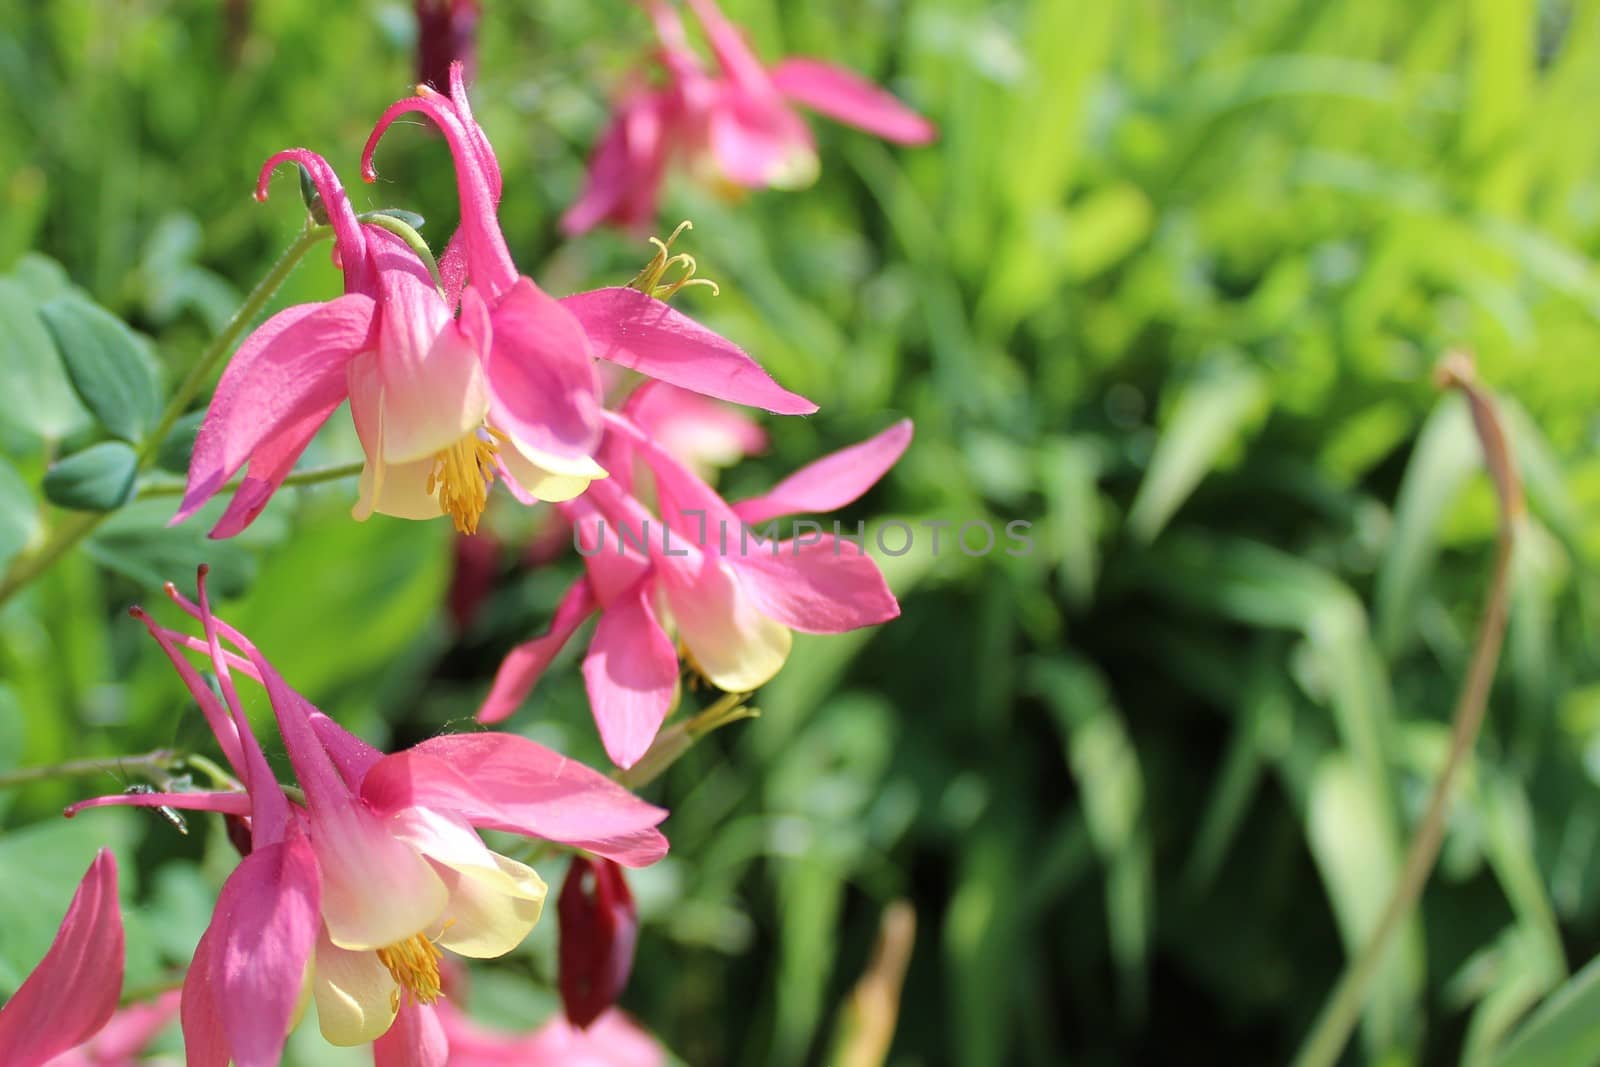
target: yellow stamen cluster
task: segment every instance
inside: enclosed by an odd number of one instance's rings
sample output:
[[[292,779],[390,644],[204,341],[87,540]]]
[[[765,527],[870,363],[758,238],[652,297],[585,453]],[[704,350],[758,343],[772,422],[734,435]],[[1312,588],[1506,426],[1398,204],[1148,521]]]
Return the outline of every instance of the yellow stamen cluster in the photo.
[[[407,940],[377,951],[377,956],[401,988],[391,995],[391,1008],[398,1010],[403,990],[419,1005],[433,1004],[442,994],[440,975],[441,952],[425,935],[417,934]]]
[[[504,435],[492,427],[485,427],[485,431],[465,436],[436,454],[426,487],[428,494],[437,493],[442,510],[451,517],[456,530],[464,534],[475,534],[495,476],[495,458]]]
[[[692,222],[684,219],[665,241],[653,236],[648,240],[658,249],[650,262],[629,282],[628,286],[665,302],[683,288],[694,285],[707,285],[715,296],[721,292],[716,283],[709,279],[695,277],[697,266],[695,258],[687,253],[671,254],[671,245],[684,230],[692,228]],[[663,276],[674,266],[680,266],[682,273],[675,281],[664,283]]]

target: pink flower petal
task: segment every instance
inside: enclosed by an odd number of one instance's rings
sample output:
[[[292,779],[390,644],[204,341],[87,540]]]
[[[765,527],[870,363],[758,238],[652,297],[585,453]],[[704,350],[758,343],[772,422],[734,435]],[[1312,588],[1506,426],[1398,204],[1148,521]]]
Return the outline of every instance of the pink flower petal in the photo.
[[[740,518],[716,492],[682,462],[624,416],[608,414],[607,423],[612,432],[629,440],[654,476],[659,513],[673,530],[692,544],[714,549],[720,556],[736,550],[743,537]],[[593,498],[597,505],[615,512],[627,506],[635,530],[642,528],[642,507],[630,500],[620,500],[608,495],[605,488],[594,487]],[[625,515],[613,514],[613,522],[625,522]],[[673,554],[681,556],[682,549],[673,549]]]
[[[436,1008],[405,1001],[393,1024],[373,1045],[374,1067],[445,1067],[451,1060],[451,1049]]]
[[[464,118],[451,100],[431,91],[398,101],[387,109],[377,122],[365,146],[362,159],[363,178],[370,182],[377,179],[371,160],[378,141],[397,117],[419,111],[434,120],[444,135],[456,167],[461,215],[460,237],[465,254],[468,280],[496,299],[517,282],[517,272],[495,214],[499,195],[495,184],[499,172],[486,169],[484,151],[488,142],[469,114]]]
[[[586,581],[580,580],[571,587],[561,602],[546,633],[514,648],[500,665],[489,693],[477,714],[478,721],[485,723],[499,722],[511,715],[534,688],[542,674],[572,635],[596,606]]]
[[[393,261],[393,266],[380,266],[379,275],[383,309],[379,321],[376,370],[381,382],[383,458],[386,463],[398,464],[429,457],[480,426],[489,407],[487,386],[477,345],[452,320],[451,310],[412,250],[392,234],[375,228],[368,241],[375,257]]]
[[[815,181],[819,168],[814,139],[806,123],[777,96],[752,96],[724,84],[710,111],[710,148],[717,165],[732,182],[752,188],[800,189]]]
[[[697,552],[686,558],[661,556],[657,570],[680,641],[687,647],[699,671],[719,688],[729,692],[751,692],[774,677],[787,659],[793,637],[785,626],[762,611],[727,562]]]
[[[299,420],[280,426],[274,437],[257,448],[249,462],[246,474],[233,494],[223,514],[207,535],[214,539],[224,539],[235,536],[252,524],[270,502],[272,496],[292,470],[306,448],[332,412],[319,407],[311,410]]]
[[[216,944],[223,938],[215,918],[199,940],[186,974],[181,997],[181,1019],[187,1067],[229,1067],[230,1054],[213,977]]]
[[[527,278],[520,278],[491,309],[493,339],[487,368],[492,399],[491,423],[511,436],[525,454],[531,449],[538,454],[531,458],[556,473],[565,473],[541,457],[570,460],[592,456],[601,437],[599,383],[583,328],[567,310]],[[470,287],[463,295],[463,323],[477,292]]]
[[[763,95],[771,92],[769,79],[766,70],[747,42],[742,31],[724,16],[713,0],[690,0],[689,5],[702,25],[718,63],[731,82],[745,92],[756,95]]]
[[[711,397],[765,409],[778,414],[811,414],[818,406],[778,385],[767,372],[739,347],[662,302],[631,288],[611,287],[576,294],[563,298],[559,303],[576,317],[593,345],[595,355],[652,377]]]
[[[762,452],[768,447],[768,435],[753,418],[743,412],[701,395],[663,382],[648,382],[631,395],[623,408],[625,415],[658,441],[665,450],[695,470],[732,465],[746,456]]]
[[[383,757],[384,753],[352,734],[323,713],[313,709],[310,714],[310,720],[318,738],[348,787],[354,792],[359,790],[360,783],[369,769]]]
[[[734,505],[733,509],[744,522],[755,524],[790,514],[831,512],[852,503],[879,481],[904,453],[912,438],[913,428],[910,420],[902,420],[868,440],[833,453],[806,466],[782,481],[766,494]]]
[[[618,106],[613,119],[590,158],[585,184],[578,198],[561,218],[561,229],[567,236],[576,236],[607,220],[623,227],[645,228],[653,221],[667,156],[665,130],[668,105],[666,94],[646,91],[630,94]]]
[[[852,72],[815,59],[792,57],[781,62],[770,72],[774,85],[787,98],[820,113],[893,142],[916,145],[930,142],[937,136],[934,126],[891,94]]]
[[[774,543],[766,542],[733,560],[745,591],[763,614],[796,630],[812,633],[838,633],[888,621],[899,615],[899,607],[875,561],[863,553],[854,543],[825,534],[819,542],[801,545],[795,540]]]
[[[91,1045],[96,1064],[110,1065],[122,1060],[132,1061],[176,1018],[180,1008],[181,992],[175,989],[161,994],[151,1001],[131,1005],[117,1012]]]
[[[553,840],[594,851],[631,867],[653,862],[665,853],[665,841],[654,828],[668,813],[641,800],[596,771],[520,736],[498,733],[437,736],[403,752],[390,755],[374,767],[363,784],[362,795],[375,810],[392,813],[406,807],[421,806],[455,811],[474,825]]]
[[[500,167],[485,133],[475,119],[465,87],[465,66],[460,60],[452,62],[449,70],[450,100],[472,143],[476,156],[477,167],[486,180],[493,203],[498,204],[502,196],[503,180]]]
[[[287,162],[295,162],[306,168],[319,195],[335,233],[337,259],[342,265],[346,280],[346,291],[374,296],[373,277],[367,255],[364,235],[355,212],[335,172],[322,156],[303,148],[292,148],[277,153],[266,160],[259,172],[255,194],[257,201],[266,201],[270,178],[277,167]]]
[[[583,665],[583,673],[597,726],[609,757],[620,768],[632,767],[648,750],[669,710],[678,681],[678,660],[675,646],[657,621],[650,604],[651,590],[641,586],[631,595],[612,602],[603,612]]]
[[[348,294],[327,303],[299,305],[278,313],[250,335],[227,365],[195,441],[185,495],[174,522],[182,522],[207,502],[262,446],[272,443],[277,435],[310,419],[324,420],[346,396],[345,365],[367,339],[375,303],[364,295]]]
[[[563,513],[573,525],[575,542],[583,554],[590,588],[596,600],[602,607],[630,593],[650,572],[649,536],[643,533],[647,515],[642,508],[622,509],[616,506],[601,508],[596,504],[603,500],[614,504],[627,498],[619,485],[620,478],[613,477],[593,483],[585,496],[562,505]],[[631,465],[631,450],[627,462]]]
[[[212,923],[215,938],[210,947],[210,984],[235,1067],[276,1067],[298,1005],[306,970],[320,927],[318,866],[310,844],[296,831],[282,842],[254,849],[222,886]]]
[[[64,815],[70,818],[87,809],[115,806],[173,807],[188,810],[207,811],[244,816],[251,816],[253,809],[249,794],[241,792],[184,792],[177,793],[116,794],[89,799],[72,804],[64,810]]]
[[[121,992],[124,967],[124,933],[119,909],[116,860],[109,851],[101,849],[81,881],[52,944],[36,968],[0,1010],[0,1062],[10,1067],[37,1067],[87,1040],[104,1027],[115,1011]]]
[[[184,640],[186,635],[180,635],[161,627],[140,607],[130,613],[145,625],[165,654],[196,701],[215,736],[226,760],[236,776],[244,776],[244,763],[237,728],[214,692],[189,661],[180,653],[175,640]]]

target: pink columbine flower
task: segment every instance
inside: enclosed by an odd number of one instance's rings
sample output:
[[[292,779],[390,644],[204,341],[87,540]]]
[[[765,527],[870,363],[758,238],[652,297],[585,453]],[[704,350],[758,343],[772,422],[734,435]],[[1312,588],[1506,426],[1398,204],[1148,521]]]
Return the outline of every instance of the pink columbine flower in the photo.
[[[113,1018],[121,993],[124,968],[124,933],[119,908],[116,860],[108,850],[101,850],[82,879],[55,937],[41,962],[0,1010],[0,1063],[10,1067],[41,1067],[94,1038]]]
[[[297,162],[309,170],[335,231],[337,258],[345,274],[346,294],[331,301],[294,306],[270,318],[241,344],[220,380],[195,444],[185,496],[174,522],[193,514],[248,462],[249,472],[211,536],[231,536],[254,520],[322,424],[348,398],[366,457],[355,516],[363,520],[374,512],[417,519],[449,514],[462,532],[475,531],[490,485],[498,474],[523,499],[563,500],[581,492],[600,471],[581,437],[566,429],[594,418],[598,406],[590,364],[575,351],[526,352],[526,366],[490,359],[493,337],[482,305],[467,305],[458,319],[414,250],[388,230],[358,220],[334,172],[319,155],[292,148],[269,158],[260,173],[256,196],[264,200],[271,172],[283,162]]]
[[[659,89],[635,84],[624,93],[591,159],[584,189],[561,221],[564,231],[575,236],[604,221],[639,230],[654,221],[661,182],[672,158],[682,157],[696,174],[748,188],[800,188],[815,180],[818,168],[815,144],[807,125],[792,105],[799,104],[899,144],[924,144],[935,138],[934,127],[891,95],[853,73],[819,60],[794,57],[766,69],[753,53],[740,30],[723,15],[713,0],[688,0],[704,30],[720,70],[716,75],[707,72],[690,46],[674,7],[660,0],[644,0],[660,40],[659,59],[667,80]]]
[[[458,63],[452,65],[449,96],[419,85],[416,96],[397,101],[382,115],[368,140],[361,163],[366,180],[377,180],[371,157],[388,127],[403,114],[421,112],[439,126],[451,151],[456,170],[462,219],[439,264],[448,298],[460,301],[462,319],[488,322],[490,368],[520,379],[516,406],[503,412],[509,432],[525,434],[538,449],[555,455],[591,455],[602,434],[601,407],[593,356],[705,395],[782,414],[809,414],[817,409],[810,401],[780,387],[759,365],[735,345],[652,296],[628,287],[607,287],[554,300],[515,267],[496,216],[504,180],[486,135],[473,117]],[[585,402],[564,409],[562,398],[581,396]]]
[[[439,996],[441,948],[468,957],[497,957],[517,946],[540,918],[547,886],[530,867],[488,849],[474,830],[488,828],[561,842],[636,867],[664,856],[667,844],[655,826],[665,816],[601,775],[523,738],[499,733],[441,736],[387,757],[345,731],[291,689],[246,637],[211,614],[202,573],[198,604],[168,588],[168,594],[203,626],[201,639],[163,628],[139,613],[195,697],[244,790],[109,796],[81,802],[67,811],[112,804],[159,805],[220,812],[249,820],[249,852],[223,886],[211,924],[197,947],[184,988],[182,1019],[190,1067],[265,1067],[276,1064],[308,978],[324,1036],[335,1045],[358,1045],[384,1036],[399,1016],[418,1033],[437,1028],[431,1007]],[[237,697],[235,674],[264,686],[304,799],[291,801],[269,767]],[[205,652],[220,685],[219,700],[182,652]]]
[[[768,436],[755,420],[740,410],[690,391],[659,383],[649,383],[629,397],[627,408],[630,419],[664,448],[702,478],[709,480],[716,468],[731,466],[743,458],[763,452],[768,446]]]
[[[904,420],[869,440],[808,465],[763,496],[731,506],[623,416],[612,416],[604,457],[618,475],[561,508],[580,530],[586,573],[564,596],[547,633],[515,648],[502,664],[477,718],[490,724],[511,715],[583,620],[598,609],[601,616],[582,669],[601,738],[613,762],[627,768],[644,755],[674,701],[679,670],[675,636],[692,668],[718,688],[735,693],[751,692],[774,677],[788,656],[792,631],[836,633],[884,622],[900,611],[877,566],[855,543],[828,535],[778,542],[751,535],[745,526],[799,513],[831,511],[852,502],[879,480],[909,445],[912,424]],[[649,474],[659,506],[657,518],[628,490],[635,458]]]

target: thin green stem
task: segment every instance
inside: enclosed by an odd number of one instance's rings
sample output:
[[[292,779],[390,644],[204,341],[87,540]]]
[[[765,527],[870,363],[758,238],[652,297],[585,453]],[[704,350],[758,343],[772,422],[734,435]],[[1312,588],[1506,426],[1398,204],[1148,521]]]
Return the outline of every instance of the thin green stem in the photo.
[[[42,767],[23,768],[0,775],[0,789],[6,789],[59,777],[79,777],[108,773],[146,772],[163,774],[183,760],[174,750],[161,749],[140,755],[76,760]]]
[[[216,364],[230,353],[238,339],[308,251],[332,232],[328,227],[307,226],[248,295],[232,317],[197,360],[174,393],[153,430],[143,444],[138,455],[138,471],[146,470],[154,461],[162,443],[215,368]],[[0,581],[0,606],[9,600],[107,519],[111,512],[74,512],[54,528],[42,544],[18,557]]]
[[[309,250],[331,234],[331,228],[308,225],[256,286],[191,368],[172,396],[161,418],[147,439],[140,453],[140,470],[147,468],[175,423],[181,417],[196,394],[204,387],[217,363],[231,352],[238,338],[251,323]]]
[[[1444,837],[1455,779],[1470,757],[1485,715],[1508,618],[1511,568],[1517,524],[1522,512],[1521,485],[1497,415],[1487,394],[1477,386],[1469,358],[1452,355],[1440,366],[1441,383],[1465,393],[1496,492],[1500,517],[1495,556],[1477,639],[1454,711],[1450,748],[1420,823],[1405,856],[1402,871],[1376,926],[1329,998],[1295,1060],[1295,1067],[1331,1067],[1338,1060],[1363,1010],[1369,986],[1390,951],[1392,939],[1415,908],[1433,868]]]
[[[349,463],[310,469],[289,474],[280,484],[284,487],[305,486],[338,480],[359,475],[363,468],[363,462],[358,461]],[[143,499],[179,496],[186,490],[182,482],[164,482],[141,486],[138,496]],[[220,493],[233,492],[243,481],[237,478],[221,486]]]

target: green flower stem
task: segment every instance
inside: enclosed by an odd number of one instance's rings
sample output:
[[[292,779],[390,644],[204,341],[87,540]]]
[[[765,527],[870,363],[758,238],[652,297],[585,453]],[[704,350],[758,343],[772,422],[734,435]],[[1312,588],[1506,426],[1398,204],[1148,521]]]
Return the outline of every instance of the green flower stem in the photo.
[[[1499,514],[1496,553],[1477,638],[1452,718],[1452,734],[1447,759],[1432,790],[1425,812],[1406,854],[1401,875],[1374,930],[1330,996],[1294,1062],[1296,1067],[1334,1067],[1363,1009],[1370,983],[1388,954],[1393,937],[1416,906],[1438,856],[1446,828],[1454,781],[1470,756],[1484,718],[1508,618],[1511,568],[1516,531],[1523,507],[1521,485],[1498,418],[1488,394],[1477,386],[1470,358],[1453,354],[1440,365],[1440,384],[1464,392],[1496,492]]]
[[[140,470],[145,469],[153,462],[161,444],[194,397],[205,385],[217,363],[231,353],[238,338],[251,323],[309,250],[331,234],[331,227],[308,225],[283,253],[268,273],[256,286],[191,368],[173,395],[156,426],[147,439],[140,453]]]
[[[730,723],[759,716],[759,711],[743,704],[750,694],[725,694],[722,698],[687,721],[673,725],[660,733],[642,758],[632,767],[613,776],[618,783],[631,790],[637,790],[652,782],[687,752],[701,738]]]
[[[164,774],[183,760],[175,750],[159,749],[142,755],[76,760],[48,766],[24,768],[0,775],[0,789],[6,789],[54,778],[91,776],[103,773],[117,773],[126,775],[130,772]]]
[[[153,462],[163,441],[208,379],[218,362],[231,353],[242,332],[249,326],[308,251],[332,232],[328,227],[308,226],[284,252],[267,275],[257,284],[219,334],[204,351],[178,387],[138,454],[138,471],[146,470]],[[0,606],[41,574],[109,517],[110,512],[80,512],[71,514],[53,529],[42,544],[18,557],[0,581]]]
[[[357,461],[349,463],[310,469],[289,474],[280,485],[287,487],[314,485],[360,475],[364,463]],[[163,482],[139,487],[138,497],[144,499],[181,496],[186,486],[179,482]],[[222,486],[219,492],[223,493],[232,492],[240,486],[242,479],[235,479]]]

